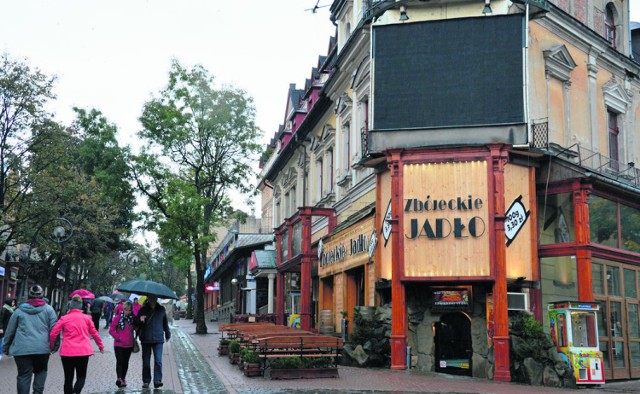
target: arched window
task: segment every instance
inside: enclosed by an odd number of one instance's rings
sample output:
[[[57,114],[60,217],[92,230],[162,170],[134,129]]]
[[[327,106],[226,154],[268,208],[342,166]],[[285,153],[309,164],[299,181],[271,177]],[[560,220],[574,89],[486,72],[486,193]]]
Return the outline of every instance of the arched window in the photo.
[[[617,12],[613,4],[609,3],[606,7],[605,26],[605,37],[610,43],[613,48],[616,48],[617,34],[616,35]]]

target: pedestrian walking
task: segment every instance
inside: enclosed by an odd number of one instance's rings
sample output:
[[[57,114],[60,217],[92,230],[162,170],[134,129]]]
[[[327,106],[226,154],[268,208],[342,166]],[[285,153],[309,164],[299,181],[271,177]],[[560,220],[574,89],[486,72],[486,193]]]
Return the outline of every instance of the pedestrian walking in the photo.
[[[112,321],[113,316],[114,304],[110,302],[106,302],[104,307],[103,309],[103,313],[105,321],[105,329],[109,329]]]
[[[47,375],[48,363],[50,354],[49,335],[57,320],[55,310],[43,300],[44,290],[40,285],[33,285],[28,291],[28,300],[17,308],[12,315],[5,331],[3,353],[12,355],[16,364],[18,373],[17,378],[17,394],[29,394],[33,382],[33,394],[43,394]]]
[[[137,316],[142,306],[139,302],[139,300],[136,296],[133,301],[133,312],[134,316]]]
[[[104,346],[101,338],[90,317],[82,313],[83,302],[81,296],[77,295],[72,298],[70,305],[70,310],[56,323],[49,336],[50,349],[54,351],[55,345],[58,335],[62,334],[62,343],[60,347],[60,354],[64,372],[64,394],[79,394],[83,389],[86,379],[89,356],[93,355],[93,346],[90,340],[90,334],[93,339],[102,353],[104,352]],[[73,385],[74,374],[76,377],[76,381]]]
[[[97,331],[99,331],[100,327],[100,320],[102,316],[103,312],[103,308],[105,303],[106,302],[100,299],[95,299],[92,304],[90,310],[93,323],[96,330]]]
[[[2,357],[2,352],[4,337],[4,331],[8,324],[10,318],[14,311],[16,303],[15,299],[11,298],[7,298],[4,303],[3,307],[0,311],[0,360]]]
[[[153,295],[149,295],[146,301],[139,311],[135,319],[136,326],[137,326],[142,347],[143,374],[143,388],[148,388],[152,379],[151,372],[150,359],[152,351],[154,356],[154,367],[153,376],[154,388],[159,388],[163,386],[162,377],[162,361],[163,345],[165,341],[169,341],[171,337],[171,333],[169,327],[165,308],[157,302],[157,296]]]
[[[134,345],[134,316],[132,311],[133,307],[131,301],[127,301],[123,303],[122,311],[119,316],[115,316],[110,325],[109,333],[114,339],[114,351],[116,359],[116,370],[117,378],[116,385],[121,388],[127,386],[126,377],[128,370],[130,357],[132,353]]]

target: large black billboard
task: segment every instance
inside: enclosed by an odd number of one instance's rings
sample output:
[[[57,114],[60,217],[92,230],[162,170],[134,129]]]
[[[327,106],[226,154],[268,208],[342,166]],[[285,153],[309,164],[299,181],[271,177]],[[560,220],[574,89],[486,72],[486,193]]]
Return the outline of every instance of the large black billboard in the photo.
[[[520,124],[524,123],[523,66],[524,18],[520,15],[497,16],[455,19],[377,26],[373,27],[373,58],[374,70],[373,131],[391,130],[446,128]]]

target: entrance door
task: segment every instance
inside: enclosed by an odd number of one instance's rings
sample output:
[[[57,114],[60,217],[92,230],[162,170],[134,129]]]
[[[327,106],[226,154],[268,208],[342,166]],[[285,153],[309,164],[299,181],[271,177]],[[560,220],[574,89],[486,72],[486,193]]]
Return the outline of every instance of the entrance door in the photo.
[[[439,322],[435,323],[435,344],[436,372],[441,372],[451,374],[471,376],[472,372],[471,365],[471,359],[473,354],[471,337],[471,323],[470,318],[466,315],[460,312],[443,315]]]
[[[623,308],[623,302],[609,299],[602,306],[599,325],[600,345],[600,349],[603,353],[605,372],[605,377],[607,380],[618,379],[630,379],[630,373],[627,354],[627,343],[625,334],[626,320],[626,314]]]
[[[640,313],[638,300],[634,300],[626,299],[627,324],[628,352],[629,356],[630,370],[631,378],[640,378],[640,318],[639,313]]]

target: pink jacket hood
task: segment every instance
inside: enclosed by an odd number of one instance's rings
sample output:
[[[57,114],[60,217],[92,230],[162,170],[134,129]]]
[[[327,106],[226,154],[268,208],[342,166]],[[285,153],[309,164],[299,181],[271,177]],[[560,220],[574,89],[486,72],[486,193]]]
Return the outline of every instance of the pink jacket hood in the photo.
[[[57,336],[62,333],[62,343],[60,349],[60,355],[69,357],[80,356],[89,356],[94,354],[94,350],[89,336],[91,335],[100,350],[104,349],[104,345],[100,336],[94,326],[90,316],[82,313],[81,309],[72,309],[65,315],[60,318],[50,333],[50,346],[53,350]]]

